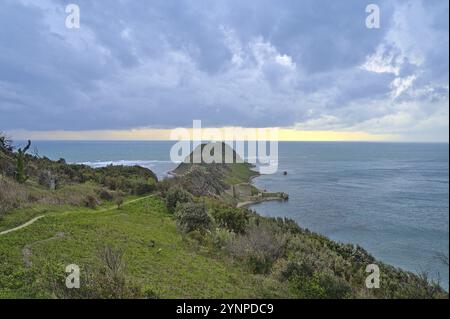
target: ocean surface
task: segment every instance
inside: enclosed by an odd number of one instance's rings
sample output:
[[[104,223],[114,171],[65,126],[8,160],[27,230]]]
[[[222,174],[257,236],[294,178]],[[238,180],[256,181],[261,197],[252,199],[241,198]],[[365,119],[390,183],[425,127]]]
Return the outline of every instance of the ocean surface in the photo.
[[[283,191],[290,195],[289,202],[269,202],[253,205],[252,209],[263,215],[294,218],[301,226],[341,242],[359,244],[377,258],[387,263],[415,272],[427,271],[432,278],[439,278],[442,286],[448,290],[449,268],[438,258],[440,254],[449,255],[449,144],[383,143],[336,143],[287,142],[279,144],[279,168],[276,174],[262,176],[254,180],[255,185],[269,191]],[[41,141],[34,144],[39,155],[54,159],[65,158],[68,162],[85,164],[97,167],[113,164],[132,165],[137,164],[151,169],[162,179],[177,165],[170,161],[169,152],[174,142],[58,142]]]

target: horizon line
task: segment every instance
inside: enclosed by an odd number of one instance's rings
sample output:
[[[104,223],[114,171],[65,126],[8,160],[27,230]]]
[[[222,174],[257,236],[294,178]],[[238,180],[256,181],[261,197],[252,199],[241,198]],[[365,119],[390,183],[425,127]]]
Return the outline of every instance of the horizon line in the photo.
[[[263,140],[219,140],[221,141],[203,139],[205,140],[177,140],[141,139],[30,139],[33,142],[98,142],[177,142],[181,141],[190,142],[223,142],[227,143],[232,142],[264,142]],[[374,140],[273,140],[280,143],[364,143],[397,144],[449,144],[449,141],[426,141],[404,140],[382,140],[378,141]],[[16,141],[25,142],[29,139],[13,139],[13,143]],[[272,142],[270,140],[266,140],[265,142]]]
[[[407,141],[407,139],[399,135],[389,134],[381,134],[352,130],[302,130],[295,128],[266,127],[262,128],[236,127],[227,127],[191,128],[161,129],[163,128],[138,128],[115,130],[59,130],[35,131],[23,129],[11,130],[5,134],[10,135],[13,140],[40,140],[91,141],[148,141],[213,140],[218,141],[245,140],[258,140],[296,142],[308,141],[312,142],[317,141],[325,142],[344,141],[366,142],[381,141]]]

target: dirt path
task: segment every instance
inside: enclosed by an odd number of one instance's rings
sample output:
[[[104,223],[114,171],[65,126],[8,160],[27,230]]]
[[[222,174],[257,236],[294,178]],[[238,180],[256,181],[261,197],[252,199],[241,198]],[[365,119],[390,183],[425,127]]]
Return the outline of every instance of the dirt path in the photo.
[[[0,235],[4,235],[21,229],[26,227],[32,224],[38,220],[46,216],[47,215],[40,215],[42,216],[38,216],[23,224],[17,227],[4,231],[0,232]]]
[[[53,213],[49,213],[49,214],[42,215],[35,217],[27,222],[21,225],[11,229],[0,232],[0,236],[3,235],[20,230],[31,225],[40,219]],[[154,196],[152,195],[151,195],[139,198],[126,202],[121,206],[125,206],[145,199]],[[106,208],[96,211],[98,213],[109,211],[116,209],[117,208],[113,207],[111,208]],[[70,210],[69,212],[61,213],[63,214],[67,214],[71,213]]]

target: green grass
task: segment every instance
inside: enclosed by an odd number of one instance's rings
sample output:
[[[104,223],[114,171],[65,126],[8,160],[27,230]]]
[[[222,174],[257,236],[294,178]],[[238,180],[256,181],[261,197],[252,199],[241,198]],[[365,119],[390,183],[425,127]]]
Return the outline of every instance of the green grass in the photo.
[[[89,265],[95,265],[95,258],[97,251],[106,245],[111,245],[124,251],[127,274],[148,289],[154,291],[160,298],[240,298],[263,297],[289,297],[288,292],[280,283],[268,277],[253,275],[240,265],[234,263],[223,256],[205,252],[193,246],[181,237],[171,216],[167,212],[162,200],[156,197],[151,197],[125,206],[119,210],[112,207],[93,210],[83,208],[53,211],[43,218],[28,227],[0,237],[0,298],[8,298],[51,297],[51,292],[36,288],[36,284],[44,280],[42,269],[53,269],[49,275],[59,279],[64,273],[66,265],[75,263],[84,269]],[[40,214],[43,211],[36,208],[34,212],[26,211],[8,215],[16,217],[17,221],[10,217],[2,225],[15,225],[27,218]],[[31,267],[25,267],[23,247],[30,247],[31,253],[28,259],[32,263]],[[156,246],[151,248],[150,241],[154,241]]]
[[[249,168],[249,164],[243,163],[237,163],[233,164],[229,164],[229,166],[231,170],[227,175],[225,178],[225,182],[229,185],[234,185],[242,183],[247,182],[253,177],[259,175],[259,173],[250,169]]]
[[[17,192],[26,189],[25,202],[19,201],[20,208],[15,209],[4,214],[0,215],[0,232],[7,229],[13,228],[22,224],[37,216],[54,212],[54,213],[77,209],[77,207],[83,206],[85,198],[90,195],[95,196],[99,186],[89,182],[81,184],[76,184],[66,185],[54,191],[46,190],[30,181],[27,184],[21,185],[14,183],[10,184],[10,187],[17,188]]]

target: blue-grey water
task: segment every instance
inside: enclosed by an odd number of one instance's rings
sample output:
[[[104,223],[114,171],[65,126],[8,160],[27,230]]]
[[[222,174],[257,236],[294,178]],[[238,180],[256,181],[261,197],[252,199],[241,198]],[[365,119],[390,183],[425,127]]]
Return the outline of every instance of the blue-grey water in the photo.
[[[449,255],[449,144],[383,143],[285,143],[279,144],[279,173],[259,177],[253,181],[258,187],[273,191],[283,191],[290,194],[289,202],[268,202],[255,205],[251,207],[262,215],[290,217],[302,226],[338,241],[359,244],[376,257],[387,263],[415,272],[425,271],[435,278],[440,278],[441,285],[448,289],[449,268],[438,258],[440,254]],[[39,153],[53,159],[65,158],[69,162],[84,163],[95,167],[110,164],[136,164],[151,168],[161,179],[176,166],[169,158],[169,151],[174,142],[35,142]],[[289,174],[283,176],[283,170]]]

